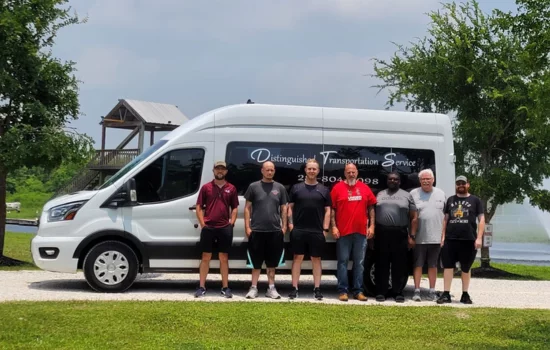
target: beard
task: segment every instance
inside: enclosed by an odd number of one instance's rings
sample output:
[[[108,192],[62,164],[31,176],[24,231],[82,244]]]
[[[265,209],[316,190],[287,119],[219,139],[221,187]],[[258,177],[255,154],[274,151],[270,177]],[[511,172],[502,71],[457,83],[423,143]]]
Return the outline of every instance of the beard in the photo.
[[[225,178],[226,177],[222,174],[216,174],[215,177],[217,180],[224,180]]]
[[[354,179],[348,179],[347,181],[350,186],[354,186],[356,184],[357,180],[358,179],[352,178]]]

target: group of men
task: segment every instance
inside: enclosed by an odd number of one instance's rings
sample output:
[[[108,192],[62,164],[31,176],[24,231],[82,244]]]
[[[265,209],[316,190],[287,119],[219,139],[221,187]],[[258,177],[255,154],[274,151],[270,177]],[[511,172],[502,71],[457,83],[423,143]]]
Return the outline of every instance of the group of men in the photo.
[[[311,258],[314,286],[313,294],[316,299],[323,299],[320,287],[322,272],[321,258],[327,249],[326,238],[329,233],[336,241],[338,300],[348,301],[350,295],[360,301],[367,301],[363,288],[364,262],[368,242],[375,251],[376,300],[380,302],[391,296],[397,302],[404,302],[402,281],[407,275],[407,260],[409,249],[413,249],[414,261],[414,301],[421,301],[420,282],[424,265],[428,265],[429,292],[427,298],[440,304],[451,302],[450,289],[456,263],[460,262],[463,292],[460,302],[468,304],[472,303],[468,291],[471,267],[481,244],[484,227],[483,207],[479,198],[469,193],[469,183],[465,176],[457,176],[455,185],[456,193],[448,198],[441,189],[434,187],[434,173],[428,168],[419,173],[420,187],[408,192],[400,188],[400,176],[396,171],[387,175],[387,187],[375,196],[368,185],[358,180],[358,169],[352,162],[344,166],[345,180],[336,183],[331,190],[317,181],[321,166],[314,158],[306,161],[304,181],[293,185],[288,194],[283,185],[274,180],[275,165],[269,161],[263,163],[261,169],[262,179],[250,184],[245,194],[244,225],[248,240],[247,259],[252,270],[251,285],[245,298],[252,299],[258,296],[258,282],[262,266],[265,262],[268,282],[266,297],[277,299],[282,298],[275,286],[275,271],[284,261],[284,236],[288,230],[293,254],[291,299],[297,298],[302,263],[307,252]],[[196,213],[201,229],[200,245],[202,252],[199,287],[195,294],[196,298],[206,294],[205,284],[215,244],[219,253],[220,271],[222,278],[222,296],[233,297],[228,284],[228,253],[232,246],[233,228],[237,219],[238,198],[236,188],[225,180],[228,170],[225,162],[221,161],[214,164],[214,179],[200,189],[196,207]],[[438,296],[435,291],[437,268],[440,261],[444,269],[444,292]],[[348,280],[348,263],[353,260],[352,280]]]

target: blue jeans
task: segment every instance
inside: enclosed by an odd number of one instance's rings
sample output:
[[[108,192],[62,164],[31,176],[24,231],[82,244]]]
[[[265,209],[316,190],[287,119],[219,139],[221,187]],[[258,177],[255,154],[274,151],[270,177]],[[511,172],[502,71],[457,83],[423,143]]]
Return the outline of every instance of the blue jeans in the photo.
[[[338,291],[340,293],[348,293],[349,289],[348,276],[348,264],[351,254],[351,260],[353,260],[353,280],[352,293],[354,296],[363,291],[363,282],[364,264],[365,252],[367,244],[366,236],[358,233],[354,233],[339,238],[336,243],[337,249],[337,260],[338,258],[337,269]]]

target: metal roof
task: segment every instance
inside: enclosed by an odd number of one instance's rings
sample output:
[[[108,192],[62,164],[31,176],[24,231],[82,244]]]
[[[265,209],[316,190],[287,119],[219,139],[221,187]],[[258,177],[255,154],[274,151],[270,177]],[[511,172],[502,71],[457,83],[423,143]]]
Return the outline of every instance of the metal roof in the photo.
[[[148,124],[174,125],[177,126],[184,124],[189,120],[175,105],[144,101],[125,99],[119,99],[119,102],[108,115],[115,113],[121,106],[125,106],[137,118]]]

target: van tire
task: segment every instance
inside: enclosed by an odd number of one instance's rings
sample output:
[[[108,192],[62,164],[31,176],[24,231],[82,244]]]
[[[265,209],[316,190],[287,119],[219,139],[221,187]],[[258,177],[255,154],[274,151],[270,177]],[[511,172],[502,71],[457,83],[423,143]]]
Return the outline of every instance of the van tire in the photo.
[[[118,293],[126,291],[135,281],[138,271],[139,261],[136,254],[133,249],[126,244],[118,241],[105,241],[97,244],[89,250],[84,260],[83,267],[84,276],[89,286],[96,292],[109,293]],[[107,272],[96,267],[96,263],[109,262],[110,259],[115,259],[120,268],[117,268],[114,263],[107,267]]]

